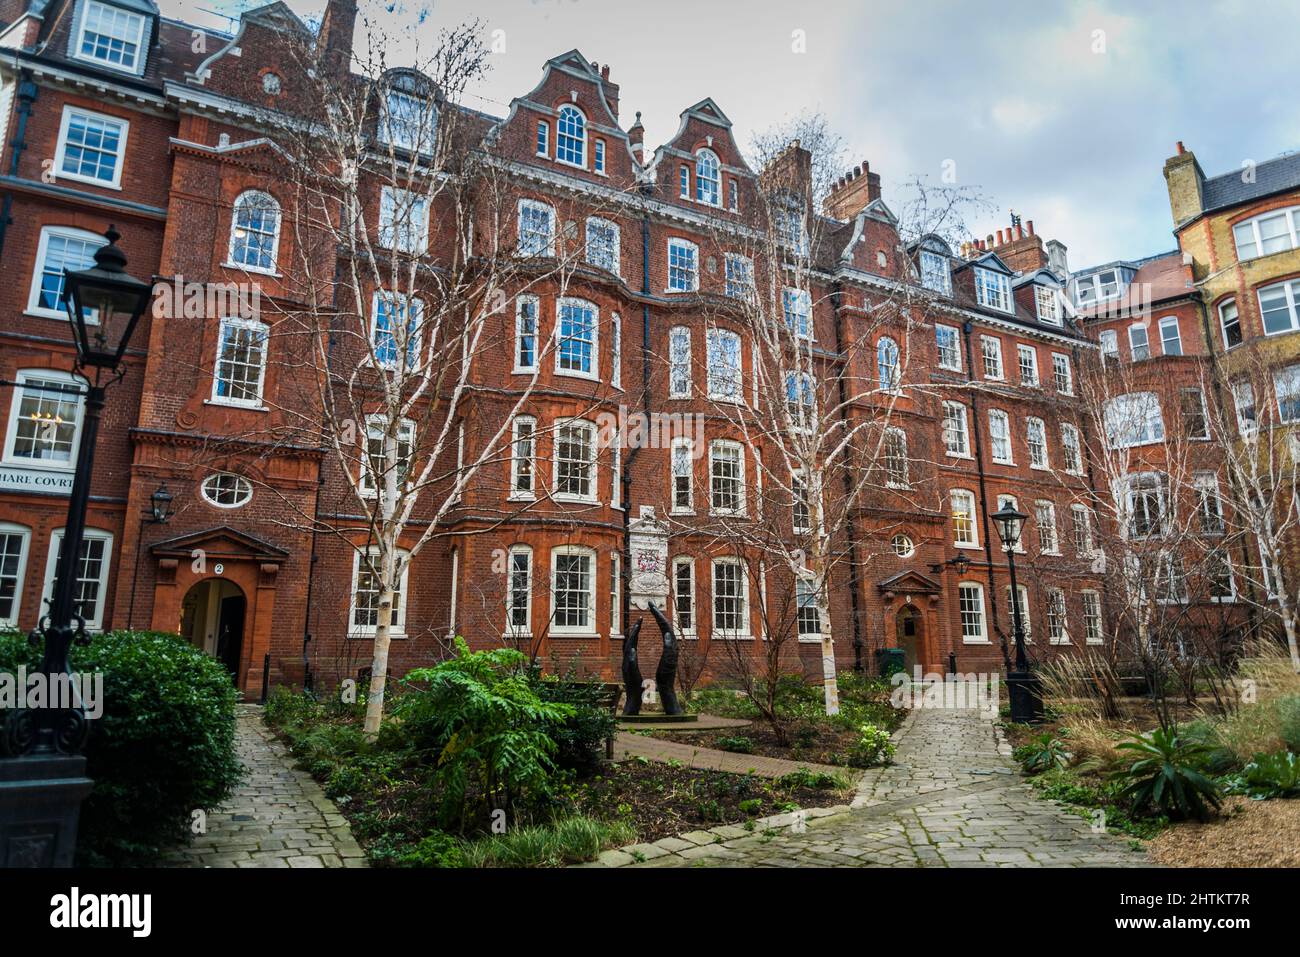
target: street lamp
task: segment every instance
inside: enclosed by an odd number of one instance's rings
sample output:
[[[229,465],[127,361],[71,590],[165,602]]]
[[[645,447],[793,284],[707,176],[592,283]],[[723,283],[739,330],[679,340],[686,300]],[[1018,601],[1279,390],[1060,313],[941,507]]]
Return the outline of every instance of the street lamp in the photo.
[[[1043,716],[1041,681],[1030,669],[1026,651],[1016,575],[1014,554],[1028,516],[1008,503],[991,515],[1007,556],[1011,590],[1011,601],[1014,639],[1016,648],[1015,668],[1006,674],[1012,721],[1019,723],[1036,723],[1041,721]]]
[[[144,536],[144,529],[147,524],[166,524],[174,512],[170,507],[174,497],[167,489],[165,481],[150,495],[150,514],[141,516],[138,529],[135,566],[132,572],[132,581],[126,621],[126,626],[129,630],[134,627],[134,608],[138,576]]]
[[[76,611],[77,568],[83,544],[95,444],[107,385],[123,378],[121,362],[135,328],[151,297],[151,286],[125,272],[126,258],[116,244],[121,235],[111,226],[105,234],[107,243],[96,251],[92,268],[64,271],[65,285],[62,301],[70,320],[78,370],[95,369],[94,382],[88,381],[74,477],[49,609],[31,639],[45,643],[40,672],[49,689],[74,689],[67,653],[74,641],[85,641],[84,619]],[[72,707],[44,707],[8,713],[0,750],[12,761],[0,761],[0,863],[16,866],[71,866],[80,804],[93,783],[85,775],[84,745],[89,731],[87,719],[74,694]]]

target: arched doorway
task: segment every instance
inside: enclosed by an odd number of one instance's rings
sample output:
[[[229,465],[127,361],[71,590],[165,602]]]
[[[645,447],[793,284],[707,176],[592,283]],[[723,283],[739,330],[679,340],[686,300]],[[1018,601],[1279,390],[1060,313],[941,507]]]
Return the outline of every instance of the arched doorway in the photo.
[[[243,592],[234,582],[223,578],[208,578],[193,585],[182,600],[179,633],[198,649],[222,662],[237,682],[241,660],[247,602]]]
[[[914,667],[920,662],[921,634],[921,615],[909,604],[904,604],[899,610],[896,617],[896,647],[903,649],[905,662],[906,673],[910,676],[914,674]]]

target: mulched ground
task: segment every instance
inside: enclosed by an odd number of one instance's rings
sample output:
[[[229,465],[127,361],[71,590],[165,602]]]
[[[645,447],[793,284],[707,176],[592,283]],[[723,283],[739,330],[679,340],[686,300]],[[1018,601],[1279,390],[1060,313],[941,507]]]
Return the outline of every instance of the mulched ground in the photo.
[[[796,761],[846,766],[846,756],[861,734],[853,730],[825,728],[810,724],[793,723],[788,736],[789,744],[782,746],[769,726],[757,721],[749,727],[702,732],[652,731],[655,738],[720,750],[730,750],[734,753],[747,753]],[[746,737],[753,745],[752,751],[737,751],[719,746],[719,739]]]
[[[1224,817],[1205,823],[1191,822],[1173,825],[1149,842],[1148,849],[1153,862],[1175,867],[1300,867],[1300,799],[1257,801],[1242,797],[1228,797],[1224,803]]]
[[[580,810],[594,816],[624,820],[636,828],[639,842],[651,842],[685,832],[727,824],[742,824],[747,820],[794,809],[827,806],[846,802],[850,792],[825,789],[780,787],[776,782],[749,775],[674,767],[666,764],[630,760],[606,766],[597,777],[580,783],[576,800]]]

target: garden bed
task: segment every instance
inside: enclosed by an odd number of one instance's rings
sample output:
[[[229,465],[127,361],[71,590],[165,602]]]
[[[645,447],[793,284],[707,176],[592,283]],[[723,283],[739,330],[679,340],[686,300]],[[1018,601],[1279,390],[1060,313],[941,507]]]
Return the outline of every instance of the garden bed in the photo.
[[[1158,864],[1175,867],[1300,867],[1300,800],[1255,801],[1244,797],[1231,797],[1225,800],[1223,816],[1207,823],[1191,822],[1174,825],[1154,838],[1147,846],[1151,859]]]
[[[746,728],[695,732],[656,730],[650,733],[656,738],[705,748],[826,765],[848,766],[848,756],[860,737],[860,731],[821,723],[801,722],[790,730],[789,741],[781,743],[771,728],[759,722]]]

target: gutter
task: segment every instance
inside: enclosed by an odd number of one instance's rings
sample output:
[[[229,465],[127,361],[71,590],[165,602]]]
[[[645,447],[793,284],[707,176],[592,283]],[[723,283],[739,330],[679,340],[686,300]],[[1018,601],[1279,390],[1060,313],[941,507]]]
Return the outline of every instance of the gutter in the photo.
[[[23,69],[20,74],[20,79],[16,93],[17,105],[17,126],[14,139],[10,142],[11,156],[8,173],[4,181],[16,180],[21,156],[26,147],[26,127],[32,111],[32,105],[37,96],[37,86],[33,80],[31,70]],[[4,245],[8,227],[12,222],[13,188],[5,189],[3,200],[0,204],[0,255],[3,255]]]

